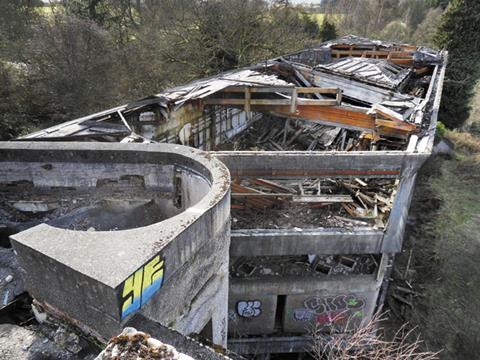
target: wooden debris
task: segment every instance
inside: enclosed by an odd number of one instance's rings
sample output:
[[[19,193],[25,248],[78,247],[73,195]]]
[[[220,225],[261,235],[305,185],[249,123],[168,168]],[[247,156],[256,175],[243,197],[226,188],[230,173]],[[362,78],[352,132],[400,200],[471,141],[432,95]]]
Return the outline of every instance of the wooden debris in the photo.
[[[328,179],[277,180],[275,181],[262,179],[234,179],[232,186],[232,209],[271,209],[276,208],[285,210],[295,205],[302,204],[313,211],[325,209],[331,213],[333,219],[345,225],[358,226],[371,226],[378,229],[383,229],[393,203],[392,195],[396,187],[396,180],[358,179],[340,179],[336,180]]]

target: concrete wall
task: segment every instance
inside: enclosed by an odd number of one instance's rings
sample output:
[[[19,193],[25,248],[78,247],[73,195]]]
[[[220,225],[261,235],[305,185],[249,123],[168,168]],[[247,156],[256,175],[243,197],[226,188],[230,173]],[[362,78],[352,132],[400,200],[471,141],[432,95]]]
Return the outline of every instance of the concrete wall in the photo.
[[[218,305],[227,303],[226,283],[228,262],[230,207],[229,191],[230,179],[228,171],[223,164],[197,150],[180,146],[166,145],[66,143],[0,143],[0,153],[4,161],[23,165],[27,172],[53,161],[61,173],[62,163],[68,164],[70,158],[80,159],[78,169],[105,162],[122,164],[122,169],[141,161],[148,167],[156,165],[159,172],[165,166],[181,167],[182,183],[190,187],[182,190],[183,197],[190,200],[184,211],[163,221],[148,226],[122,231],[70,231],[43,224],[12,236],[11,240],[26,274],[27,290],[37,301],[46,303],[89,327],[102,336],[108,337],[118,332],[125,322],[136,312],[183,332],[199,332],[212,319],[216,332],[213,337],[219,344],[226,345],[227,308]],[[211,301],[209,294],[218,291],[219,295]],[[8,174],[3,173],[2,181],[8,181]],[[41,174],[48,179],[48,174]]]
[[[384,234],[383,230],[368,228],[364,229],[360,228],[345,229],[337,228],[305,228],[300,231],[295,229],[246,229],[232,230],[230,253],[231,256],[270,256],[293,255],[316,254],[328,255],[329,254],[372,254],[380,252]]]
[[[251,122],[261,117],[261,114],[253,113],[250,121],[243,110],[218,106],[212,106],[205,110],[199,108],[197,104],[193,103],[187,103],[181,107],[167,114],[162,114],[155,112],[155,121],[147,123],[140,122],[137,115],[129,120],[139,134],[149,139],[167,143],[178,143],[179,141],[183,144],[204,150],[211,150],[216,146],[223,143],[247,128]]]
[[[371,317],[375,308],[381,281],[377,281],[376,275],[351,275],[345,276],[339,275],[326,278],[310,276],[288,276],[276,277],[268,276],[244,279],[232,278],[230,284],[229,307],[229,333],[234,337],[240,337],[244,335],[263,335],[281,332],[290,334],[295,333],[299,334],[310,333],[316,325],[327,331],[330,325],[344,331],[346,327],[352,329],[360,325],[361,321],[368,321]]]

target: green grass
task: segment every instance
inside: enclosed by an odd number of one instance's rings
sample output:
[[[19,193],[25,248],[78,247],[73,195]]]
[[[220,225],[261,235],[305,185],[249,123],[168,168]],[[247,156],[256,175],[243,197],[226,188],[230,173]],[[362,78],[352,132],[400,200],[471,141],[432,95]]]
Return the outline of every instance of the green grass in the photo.
[[[474,359],[480,352],[480,274],[478,263],[480,256],[480,137],[467,133],[446,131],[444,136],[455,144],[456,155],[450,158],[438,157],[431,158],[420,174],[412,204],[410,214],[416,223],[407,229],[406,249],[411,248],[414,256],[413,267],[415,275],[412,280],[414,289],[422,295],[416,298],[408,320],[412,326],[417,326],[428,349],[437,351],[443,349],[440,359]],[[398,264],[405,263],[405,258],[409,256],[407,251],[398,257]]]

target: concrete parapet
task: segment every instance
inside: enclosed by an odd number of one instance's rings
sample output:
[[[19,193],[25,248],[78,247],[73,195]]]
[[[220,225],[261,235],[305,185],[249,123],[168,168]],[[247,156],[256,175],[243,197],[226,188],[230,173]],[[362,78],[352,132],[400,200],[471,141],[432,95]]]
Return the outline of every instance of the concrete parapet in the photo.
[[[3,162],[19,164],[0,171],[0,183],[24,181],[33,183],[33,187],[44,190],[50,187],[81,187],[97,196],[96,190],[102,177],[140,176],[144,178],[144,188],[164,195],[155,211],[162,211],[162,221],[150,223],[140,227],[115,229],[115,217],[109,219],[107,231],[78,231],[42,224],[11,236],[12,242],[25,273],[27,289],[34,298],[56,308],[89,327],[102,336],[109,337],[119,332],[132,313],[139,312],[154,320],[173,326],[179,318],[183,324],[188,323],[190,307],[209,288],[226,288],[229,240],[230,200],[229,196],[230,178],[228,170],[221,162],[198,150],[181,146],[157,144],[27,143],[2,143],[0,147]],[[214,301],[197,308],[195,328],[183,326],[178,330],[200,332],[213,313]],[[226,290],[217,302],[226,304]],[[40,172],[43,180],[38,184],[35,176]],[[227,338],[220,336],[219,343],[224,343]],[[221,322],[226,323],[226,308]]]
[[[376,229],[370,229],[354,228],[350,229],[334,228],[307,228],[303,229],[248,229],[232,230],[231,239],[230,256],[266,256],[289,255],[318,254],[371,254],[380,252],[384,231]]]

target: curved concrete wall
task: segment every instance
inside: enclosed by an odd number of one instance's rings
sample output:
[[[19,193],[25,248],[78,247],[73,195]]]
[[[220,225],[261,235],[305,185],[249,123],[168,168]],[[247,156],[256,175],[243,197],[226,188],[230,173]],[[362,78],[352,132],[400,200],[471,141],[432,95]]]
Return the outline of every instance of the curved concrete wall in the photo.
[[[99,179],[118,171],[118,176],[142,175],[151,188],[168,193],[176,190],[172,175],[177,169],[183,185],[178,192],[183,199],[180,212],[174,216],[150,225],[121,231],[74,231],[42,224],[11,236],[12,244],[17,252],[20,264],[26,272],[27,289],[36,300],[49,305],[106,337],[116,334],[132,314],[137,312],[183,332],[199,332],[211,318],[217,319],[217,326],[226,328],[230,200],[230,176],[228,170],[221,162],[201,151],[181,146],[160,144],[42,143],[1,143],[0,148],[0,183],[19,179],[32,181],[35,186],[87,186],[97,183]],[[196,301],[212,291],[224,296],[215,304],[211,302],[198,305]],[[73,176],[80,171],[86,176]],[[217,342],[224,342],[223,338],[217,336]],[[70,171],[74,163],[76,172]]]

